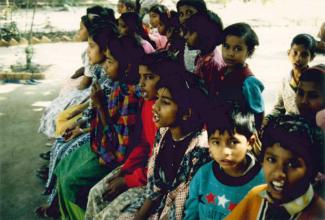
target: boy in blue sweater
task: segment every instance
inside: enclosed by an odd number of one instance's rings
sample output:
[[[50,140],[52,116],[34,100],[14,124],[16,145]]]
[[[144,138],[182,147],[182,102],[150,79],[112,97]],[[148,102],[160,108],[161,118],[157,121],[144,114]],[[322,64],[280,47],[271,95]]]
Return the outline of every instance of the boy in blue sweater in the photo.
[[[213,110],[207,125],[210,154],[213,160],[200,168],[190,183],[189,196],[186,202],[185,209],[185,220],[194,219],[211,219],[215,220],[224,219],[231,211],[244,197],[251,188],[264,182],[264,176],[261,167],[256,158],[259,151],[257,145],[258,141],[255,132],[254,114],[233,109],[229,109],[218,107]]]

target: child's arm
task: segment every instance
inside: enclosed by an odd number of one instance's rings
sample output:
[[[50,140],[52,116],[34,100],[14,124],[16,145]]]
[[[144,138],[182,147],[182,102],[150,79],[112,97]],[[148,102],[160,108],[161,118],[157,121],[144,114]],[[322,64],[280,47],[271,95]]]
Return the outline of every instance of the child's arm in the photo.
[[[92,82],[92,78],[88,76],[83,76],[83,77],[80,83],[77,87],[80,91],[81,90],[88,88],[91,84]]]
[[[243,84],[243,94],[247,102],[249,109],[254,113],[255,117],[256,128],[259,130],[262,124],[262,123],[264,116],[264,102],[262,94],[262,92],[264,89],[263,83],[253,76],[251,76],[246,79]]]
[[[140,220],[147,219],[149,216],[150,211],[154,205],[155,202],[148,198],[147,198],[142,206],[136,214],[134,219],[132,220]]]

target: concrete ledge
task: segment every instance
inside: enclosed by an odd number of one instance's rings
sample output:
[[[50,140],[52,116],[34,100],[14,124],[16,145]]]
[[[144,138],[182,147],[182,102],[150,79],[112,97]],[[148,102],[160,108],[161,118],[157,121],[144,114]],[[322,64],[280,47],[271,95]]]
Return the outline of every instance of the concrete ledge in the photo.
[[[9,72],[0,72],[0,80],[27,80],[31,79],[40,80],[45,78],[45,75],[42,73],[37,73],[19,72],[11,72],[7,71]]]

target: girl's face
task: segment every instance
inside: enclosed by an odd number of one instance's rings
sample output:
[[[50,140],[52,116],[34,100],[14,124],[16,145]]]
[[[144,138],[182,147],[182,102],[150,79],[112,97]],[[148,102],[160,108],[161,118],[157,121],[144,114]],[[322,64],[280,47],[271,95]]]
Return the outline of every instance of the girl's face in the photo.
[[[115,80],[118,78],[119,63],[112,55],[109,49],[108,48],[105,52],[106,59],[104,64],[104,68],[107,75],[110,79]]]
[[[310,51],[306,48],[305,49],[304,45],[293,44],[289,51],[288,52],[289,59],[292,65],[294,70],[301,72],[305,69],[306,69],[309,63],[310,62],[311,62],[313,58],[311,55]]]
[[[195,14],[199,11],[197,9],[192,6],[186,5],[182,5],[184,6],[180,6],[178,11],[179,15],[179,20],[181,25],[182,24],[189,18],[194,14]]]
[[[295,155],[290,151],[286,149],[281,147],[280,143],[276,143],[266,149],[264,156],[263,163],[263,168],[267,185],[267,190],[269,194],[274,201],[278,203],[285,203],[293,200],[297,198],[304,193],[309,185],[308,177],[307,172],[307,168],[305,162],[302,158]]]
[[[222,46],[222,56],[227,66],[231,67],[239,65],[244,65],[246,60],[248,56],[248,49],[246,44],[244,40],[240,37],[232,35],[228,35],[227,37],[226,35],[225,41]]]
[[[200,49],[198,43],[199,45],[199,36],[197,32],[186,31],[186,34],[184,31],[184,39],[185,39],[187,44],[189,48],[190,49],[194,49],[192,50],[199,49]]]
[[[297,91],[296,94],[296,103],[299,111],[302,116],[306,118],[312,122],[315,122],[315,119],[316,113],[325,107],[325,95],[323,94],[322,94],[320,86],[317,83],[309,81],[300,81],[298,85]]]
[[[85,26],[81,20],[80,24],[80,28],[78,33],[79,35],[79,39],[82,41],[87,41],[88,37],[88,31],[86,27]]]
[[[101,52],[99,47],[97,43],[93,41],[93,40],[90,36],[88,39],[88,47],[87,52],[89,59],[89,63],[92,65],[101,63],[104,59],[104,56],[102,52]]]
[[[117,10],[119,14],[122,14],[127,12],[128,11],[126,5],[123,3],[119,1],[117,5]]]
[[[160,79],[160,76],[157,75],[152,73],[150,69],[147,66],[143,65],[139,65],[139,74],[140,76],[139,85],[141,89],[142,97],[146,100],[153,100],[157,95],[156,85]]]
[[[154,12],[149,12],[150,24],[153,28],[157,28],[160,23],[160,18],[159,14],[158,14]]]
[[[118,29],[121,37],[122,36],[127,36],[129,31],[128,27],[124,21],[120,18],[119,20],[118,18]]]
[[[153,120],[157,128],[164,127],[174,127],[177,119],[177,115],[178,107],[177,105],[172,98],[170,91],[166,88],[160,88],[157,93],[157,99],[153,107]]]
[[[222,168],[224,172],[231,176],[239,176],[244,172],[246,164],[246,157],[247,151],[252,149],[252,140],[251,142],[243,135],[236,133],[231,135],[227,130],[222,133],[217,129],[209,138],[209,150],[212,157]]]

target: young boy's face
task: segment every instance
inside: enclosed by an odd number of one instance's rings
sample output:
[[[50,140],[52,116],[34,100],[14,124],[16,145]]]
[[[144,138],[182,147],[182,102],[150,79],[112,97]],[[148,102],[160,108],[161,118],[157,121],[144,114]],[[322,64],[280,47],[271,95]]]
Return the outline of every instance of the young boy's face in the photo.
[[[147,66],[143,65],[139,65],[139,74],[140,76],[139,85],[141,89],[142,97],[146,100],[153,100],[157,95],[156,85],[160,79],[161,78],[157,75],[152,73],[150,69]]]
[[[312,61],[313,57],[311,55],[310,51],[307,49],[306,49],[304,45],[293,44],[289,51],[288,52],[289,59],[291,63],[294,70],[301,72],[305,69],[307,68],[309,62]]]
[[[246,164],[246,154],[248,150],[251,150],[251,144],[249,140],[243,135],[237,133],[231,134],[227,131],[221,133],[218,129],[212,134],[210,135],[209,140],[209,150],[212,157],[222,168],[227,175],[236,176],[241,175],[245,168]]]
[[[307,177],[307,168],[305,162],[302,158],[295,155],[290,151],[282,147],[277,143],[266,149],[263,160],[263,168],[267,185],[267,189],[268,193],[275,202],[280,203],[286,203],[295,199],[302,195],[306,191],[309,186],[309,181]]]
[[[157,93],[157,99],[153,107],[153,119],[155,124],[157,128],[164,127],[171,127],[175,126],[178,107],[177,105],[172,98],[170,91],[166,88],[160,88]]]
[[[311,81],[300,81],[298,85],[298,86],[296,94],[296,103],[299,111],[301,115],[312,122],[315,122],[315,119],[316,113],[325,107],[325,94],[322,94],[320,86],[316,83]]]

